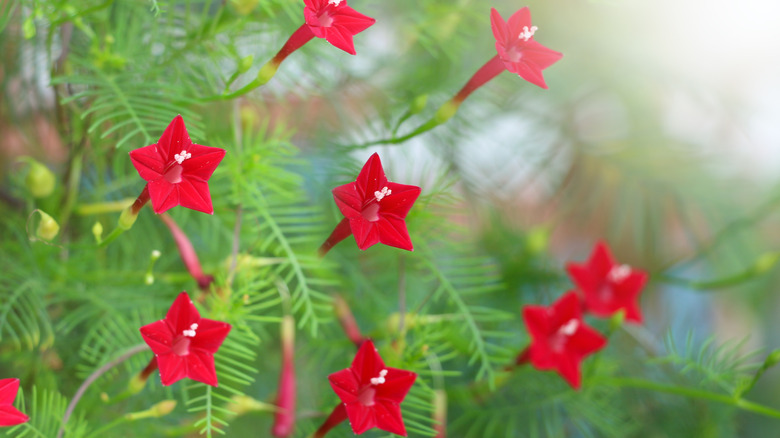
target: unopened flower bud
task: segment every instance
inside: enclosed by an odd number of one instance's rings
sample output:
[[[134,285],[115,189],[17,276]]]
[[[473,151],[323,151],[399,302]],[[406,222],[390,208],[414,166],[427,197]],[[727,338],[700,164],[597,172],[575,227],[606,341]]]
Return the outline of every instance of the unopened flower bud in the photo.
[[[169,414],[175,409],[177,402],[174,400],[163,400],[144,411],[129,413],[125,415],[126,419],[131,421],[148,418],[158,418]]]
[[[767,252],[769,253],[762,254],[757,260],[754,266],[754,272],[757,274],[761,274],[765,273],[774,267],[780,258],[780,253],[774,252]]]
[[[58,224],[51,216],[44,212],[38,209],[38,213],[41,215],[41,219],[38,225],[36,232],[36,237],[43,240],[47,241],[51,241],[58,233],[60,228]]]
[[[250,69],[253,63],[254,57],[253,55],[249,55],[247,56],[242,58],[239,63],[238,68],[238,72],[239,74],[244,73]]]
[[[29,163],[30,167],[25,179],[25,185],[32,195],[36,198],[43,198],[49,196],[53,191],[55,187],[55,175],[43,164],[31,158],[28,157],[24,159]]]
[[[428,95],[424,94],[416,97],[412,102],[409,109],[409,114],[412,115],[420,113],[427,105]]]
[[[96,221],[92,228],[92,234],[94,235],[96,242],[100,243],[102,239],[103,228],[102,224],[98,221]]]

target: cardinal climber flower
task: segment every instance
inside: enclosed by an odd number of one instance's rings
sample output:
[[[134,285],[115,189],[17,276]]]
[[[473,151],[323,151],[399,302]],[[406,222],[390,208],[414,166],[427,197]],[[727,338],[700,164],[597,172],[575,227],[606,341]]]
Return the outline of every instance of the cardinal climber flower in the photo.
[[[523,7],[515,13],[505,22],[502,17],[495,9],[491,9],[491,25],[496,41],[496,49],[500,58],[507,70],[518,75],[529,82],[542,88],[548,88],[542,75],[542,71],[556,62],[563,57],[561,53],[551,50],[534,40],[534,36],[539,27],[532,25],[529,7]]]
[[[523,317],[532,340],[524,360],[530,361],[535,368],[542,370],[556,370],[574,389],[579,389],[581,382],[580,362],[587,356],[603,348],[608,341],[595,330],[583,322],[579,299],[573,291],[565,294],[549,307],[541,306],[523,306]]]
[[[421,191],[420,187],[388,182],[378,154],[374,153],[362,168],[355,182],[336,187],[332,191],[336,204],[345,217],[336,228],[320,249],[320,253],[324,255],[333,246],[353,233],[359,249],[364,250],[379,242],[391,246],[411,251],[413,247],[405,222],[405,218]]]
[[[400,408],[400,404],[418,377],[414,372],[385,366],[372,341],[367,340],[360,347],[349,368],[334,373],[329,376],[330,383],[341,402],[326,423],[331,423],[329,428],[337,424],[334,419],[345,413],[355,434],[361,434],[374,427],[392,433],[403,436],[407,435]]]
[[[353,36],[365,30],[375,23],[375,19],[359,13],[347,5],[347,0],[304,0],[305,5],[304,12],[305,23],[314,35],[314,36],[325,39],[334,46],[352,55],[356,54],[353,43]]]
[[[639,295],[648,279],[647,273],[627,265],[616,263],[606,243],[598,241],[589,258],[584,264],[569,263],[566,267],[584,302],[585,310],[590,312],[599,317],[609,317],[622,309],[625,313],[625,320],[641,324],[642,317],[639,305]]]
[[[12,405],[17,395],[19,387],[19,379],[13,378],[0,379],[0,427],[13,426],[27,422],[29,418],[28,416],[21,412]]]
[[[217,379],[213,357],[230,331],[231,325],[223,322],[202,318],[186,292],[181,292],[168,311],[164,319],[141,327],[140,331],[144,340],[155,354],[160,373],[162,384],[168,386],[186,377],[213,386],[217,386]]]
[[[160,214],[177,205],[213,215],[212,201],[207,182],[225,155],[225,149],[194,144],[189,137],[182,117],[178,114],[164,131],[157,143],[131,151],[130,156],[132,163],[142,178],[147,181],[147,187],[144,191],[151,199],[154,212]]]

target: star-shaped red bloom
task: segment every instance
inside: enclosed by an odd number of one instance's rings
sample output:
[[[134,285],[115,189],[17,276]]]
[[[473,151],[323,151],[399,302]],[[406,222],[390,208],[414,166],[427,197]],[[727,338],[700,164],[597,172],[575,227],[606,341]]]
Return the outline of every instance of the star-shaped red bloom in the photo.
[[[556,370],[574,389],[579,389],[581,382],[580,362],[587,356],[605,346],[608,340],[591,327],[586,325],[582,318],[579,300],[575,292],[568,292],[549,307],[541,306],[523,306],[523,317],[528,330],[533,340],[528,351],[528,360],[539,370]]]
[[[391,246],[411,251],[413,247],[405,222],[405,218],[421,191],[420,187],[389,182],[386,177],[378,154],[374,153],[365,164],[354,182],[337,187],[332,190],[336,204],[345,217],[360,249],[364,250],[379,242]]]
[[[417,378],[417,373],[385,366],[372,341],[368,340],[362,344],[349,368],[329,375],[330,384],[345,407],[348,419],[355,434],[360,434],[374,427],[402,436],[407,435],[399,406]]]
[[[213,215],[212,202],[207,182],[225,155],[225,150],[192,143],[181,115],[177,115],[165,130],[157,143],[131,151],[130,156],[132,162],[141,177],[148,182],[147,185],[155,213],[160,214],[178,205]]]
[[[507,70],[520,76],[531,83],[546,89],[547,87],[542,74],[543,70],[559,60],[563,55],[544,46],[534,40],[534,34],[538,28],[532,25],[529,7],[524,7],[515,13],[505,22],[502,17],[495,9],[491,9],[491,25],[496,41],[496,47],[499,57],[503,62]]]
[[[620,310],[624,310],[626,320],[641,324],[642,317],[639,305],[639,295],[648,279],[647,273],[624,264],[619,265],[614,260],[606,243],[598,241],[588,261],[582,264],[571,263],[567,264],[567,270],[583,298],[586,310],[600,317],[609,317]]]
[[[347,5],[347,0],[304,0],[305,5],[304,12],[305,22],[316,37],[323,38],[336,47],[354,55],[356,54],[353,43],[353,36],[361,32],[374,24],[376,20],[372,18],[359,13]]]
[[[168,386],[185,377],[213,386],[218,385],[213,356],[219,348],[231,329],[231,324],[202,318],[186,292],[181,292],[168,311],[164,319],[141,327],[140,331],[144,340],[155,354],[160,371],[162,384]]]
[[[13,378],[0,379],[0,427],[13,426],[27,422],[29,417],[14,407],[13,403],[17,395],[19,387],[19,379]]]

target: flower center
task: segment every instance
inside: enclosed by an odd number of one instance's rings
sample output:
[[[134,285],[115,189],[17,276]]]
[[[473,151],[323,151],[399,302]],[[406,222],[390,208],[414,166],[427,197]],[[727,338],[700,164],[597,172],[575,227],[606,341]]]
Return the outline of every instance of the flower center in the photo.
[[[328,4],[330,4],[336,6],[336,7],[340,5],[340,3],[344,0],[329,0]]]
[[[378,203],[372,202],[363,208],[361,213],[364,219],[370,222],[375,222],[379,220],[379,211],[380,207]]]
[[[331,27],[333,22],[333,18],[326,12],[324,12],[324,13],[317,17],[318,21],[318,25],[321,27]]]
[[[552,335],[549,342],[552,350],[556,352],[560,352],[564,350],[569,338],[577,331],[580,323],[577,319],[572,318],[572,319],[560,326],[558,330]]]
[[[522,31],[519,33],[518,38],[524,41],[527,41],[534,36],[535,32],[538,30],[538,26],[532,26],[531,25],[530,30],[528,26],[524,26]]]
[[[371,385],[379,385],[385,383],[385,376],[386,376],[388,372],[386,369],[382,369],[384,370],[381,370],[378,377],[371,378],[370,381]]]
[[[189,348],[191,343],[191,339],[185,335],[177,338],[174,342],[171,348],[171,352],[179,356],[187,356],[189,353]]]
[[[607,275],[608,280],[613,283],[620,283],[624,281],[631,273],[631,268],[628,264],[623,264],[619,266],[615,266],[611,269]]]
[[[191,325],[189,330],[183,330],[183,335],[186,337],[195,337],[197,328],[198,328],[198,324],[196,323],[191,324]]]
[[[381,201],[383,198],[391,194],[392,192],[389,188],[385,186],[381,191],[375,191],[374,193],[375,199],[376,197],[377,202]]]
[[[360,391],[357,396],[358,402],[365,406],[373,406],[375,403],[375,399],[376,391],[375,387],[371,386],[367,386]]]
[[[187,152],[186,150],[182,150],[180,154],[175,154],[174,157],[175,161],[179,164],[180,164],[185,160],[191,158],[192,154]]]
[[[515,63],[519,62],[523,56],[523,55],[522,51],[517,48],[513,47],[512,47],[505,51],[505,59],[510,62]]]
[[[183,167],[179,164],[175,164],[169,168],[163,176],[165,180],[172,184],[176,184],[181,182],[182,178],[181,178]]]

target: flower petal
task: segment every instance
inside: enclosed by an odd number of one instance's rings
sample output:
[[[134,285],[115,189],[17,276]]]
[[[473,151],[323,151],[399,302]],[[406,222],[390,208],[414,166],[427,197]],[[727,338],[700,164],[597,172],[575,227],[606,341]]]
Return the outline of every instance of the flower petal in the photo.
[[[157,143],[162,158],[167,163],[174,161],[174,156],[184,150],[189,150],[192,143],[181,115],[177,115],[166,128]]]
[[[369,222],[361,217],[357,219],[350,219],[349,224],[359,249],[365,250],[372,246],[380,241],[380,236],[376,224],[379,222]]]
[[[19,387],[19,378],[7,378],[0,380],[0,405],[9,405],[13,403],[16,397]]]
[[[0,427],[12,426],[24,423],[28,421],[29,417],[14,407],[10,405],[0,406]]]
[[[147,181],[153,181],[162,178],[166,163],[160,153],[156,144],[152,144],[129,152],[130,159],[133,165],[143,180]]]
[[[352,34],[345,30],[334,27],[324,28],[324,37],[330,44],[352,55],[356,54],[354,47]]]
[[[201,319],[198,311],[192,302],[187,292],[181,292],[177,297],[167,312],[165,320],[174,334],[175,335],[182,334],[184,330],[190,330],[192,324],[199,323]]]
[[[348,33],[350,36],[355,35],[365,30],[374,24],[376,20],[358,12],[351,7],[347,7],[343,1],[339,7],[334,9],[332,14],[333,20],[333,27],[337,27],[344,33]]]
[[[357,186],[356,182],[346,184],[336,187],[332,191],[337,206],[344,216],[350,219],[362,219],[362,214],[361,214],[363,199],[357,190]]]
[[[179,183],[175,185],[179,195],[179,204],[183,207],[213,215],[213,207],[210,193],[208,183],[202,180],[186,177]]]
[[[383,399],[391,402],[398,403],[402,402],[417,378],[417,374],[410,371],[390,367],[386,368],[388,372],[385,378],[385,383],[381,384],[376,387],[376,400]]]
[[[532,25],[531,16],[529,7],[526,6],[514,13],[507,21],[507,26],[509,30],[509,38],[515,39],[519,37],[524,27],[528,27],[530,29]]]
[[[550,66],[561,59],[564,55],[562,53],[552,50],[546,47],[534,40],[530,40],[522,45],[523,56],[522,60],[527,64],[531,64],[540,71]]]
[[[391,216],[386,217],[382,216],[379,221],[375,222],[380,242],[386,245],[410,251],[414,249],[404,220]]]
[[[140,328],[140,332],[144,340],[156,355],[165,354],[170,352],[173,340],[175,336],[170,327],[164,320],[161,320],[144,326]]]
[[[224,149],[196,144],[192,144],[187,151],[192,156],[181,163],[184,169],[183,174],[190,178],[194,177],[206,181],[210,178],[217,167],[223,159],[226,153]]]
[[[354,433],[359,435],[376,426],[375,409],[375,405],[370,407],[359,403],[346,404],[347,416]]]
[[[186,377],[187,377],[187,367],[184,356],[180,356],[176,354],[170,353],[157,355],[157,362],[159,367],[161,382],[164,386],[168,386]]]
[[[179,193],[175,184],[171,184],[163,178],[154,181],[150,181],[147,185],[148,187],[153,209],[156,214],[161,214],[179,204]]]
[[[374,414],[377,427],[388,432],[403,436],[407,436],[407,434],[401,414],[400,406],[396,403],[392,402],[377,402],[374,406]]]
[[[509,30],[507,24],[503,18],[500,14],[495,8],[491,8],[491,27],[495,38],[497,42],[503,46],[510,38],[509,34]]]
[[[218,384],[213,355],[203,351],[194,350],[190,352],[190,354],[184,357],[187,368],[187,375],[190,379],[198,381],[214,387],[218,386]]]
[[[409,185],[387,182],[387,186],[391,193],[383,198],[379,201],[380,207],[380,214],[385,215],[390,214],[402,219],[406,216],[421,192],[420,187]]]
[[[331,374],[328,377],[331,386],[341,401],[345,403],[353,403],[357,401],[357,395],[360,385],[355,374],[350,367]]]
[[[387,184],[387,179],[378,154],[374,153],[365,164],[358,175],[356,182],[356,188],[359,195],[364,201],[373,197],[375,191],[381,191]]]
[[[204,318],[200,318],[195,337],[192,338],[191,348],[201,349],[212,354],[216,353],[231,330],[232,326],[227,323]]]
[[[379,376],[380,371],[386,368],[384,363],[371,340],[366,340],[361,346],[353,360],[350,367],[357,377],[359,384],[364,385],[370,383],[370,379]]]

